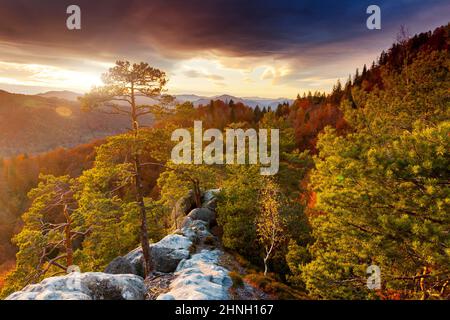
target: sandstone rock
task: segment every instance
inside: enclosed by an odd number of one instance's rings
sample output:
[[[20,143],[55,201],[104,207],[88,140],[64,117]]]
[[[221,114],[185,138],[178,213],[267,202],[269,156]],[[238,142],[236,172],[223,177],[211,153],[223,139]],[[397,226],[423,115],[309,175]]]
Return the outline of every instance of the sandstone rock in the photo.
[[[167,273],[175,271],[177,266],[180,261],[189,257],[190,253],[190,249],[193,243],[189,238],[183,235],[175,234],[170,234],[158,242],[150,245],[150,249],[154,271]],[[129,263],[137,275],[143,275],[143,254],[140,246],[123,257],[123,259]],[[114,269],[111,265],[114,261],[108,265],[107,269]]]
[[[172,234],[167,236],[157,243],[151,246],[151,252],[152,260],[155,271],[164,272],[166,273],[175,271],[180,261],[189,257],[190,253],[190,248],[192,245],[192,241],[186,237],[182,235]]]
[[[204,208],[207,208],[214,211],[217,209],[217,199],[215,198],[202,204],[203,209]]]
[[[194,191],[190,190],[187,195],[184,196],[177,201],[174,208],[173,207],[172,216],[175,218],[182,217],[188,214],[191,209],[196,207],[195,206]]]
[[[193,220],[200,220],[204,221],[208,223],[208,226],[213,225],[215,224],[216,220],[216,216],[215,212],[207,208],[196,208],[189,213],[187,217],[191,218]]]
[[[188,250],[174,250],[163,247],[156,248],[154,246],[152,249],[152,261],[154,270],[159,272],[168,273],[173,272],[177,267],[180,261],[188,258],[190,254]]]
[[[72,273],[68,275],[48,278],[44,279],[41,283],[30,285],[6,298],[6,300],[143,300],[146,292],[143,278],[133,275],[115,275],[102,273],[90,272],[88,273]]]
[[[179,232],[183,235],[188,238],[194,243],[198,243],[200,242],[207,237],[212,236],[208,228],[208,223],[204,221],[200,220],[193,220],[189,217],[186,217],[185,221],[184,222],[184,226],[177,232]]]
[[[232,284],[232,281],[228,274],[228,270],[218,265],[219,258],[222,253],[220,250],[214,250],[212,251],[204,250],[199,253],[192,255],[191,259],[184,260],[180,263],[175,274],[176,278],[170,285],[170,291],[157,297],[158,300],[225,300],[230,299],[228,291]]]
[[[178,201],[174,214],[184,219],[182,225],[176,232],[165,237],[160,241],[149,246],[155,273],[175,273],[168,275],[173,280],[169,286],[169,292],[158,296],[158,299],[191,299],[222,300],[230,298],[228,291],[232,284],[227,270],[219,265],[220,250],[203,250],[199,253],[191,255],[193,243],[201,245],[207,244],[211,247],[211,241],[206,240],[215,239],[208,228],[215,224],[216,195],[220,190],[207,190],[202,197],[202,208],[191,210],[195,205],[194,197],[192,192]],[[48,278],[38,284],[28,286],[22,290],[9,296],[10,300],[93,300],[108,299],[112,300],[121,299],[143,299],[147,291],[142,278],[144,272],[142,248],[138,247],[124,256],[114,259],[107,267],[104,273],[75,273],[65,276]]]
[[[211,189],[204,192],[202,198],[202,202],[205,203],[210,201],[216,198],[216,196],[220,191],[220,189]]]
[[[136,267],[136,264],[132,264],[130,261],[123,257],[118,257],[109,263],[104,272],[110,274],[138,274]]]

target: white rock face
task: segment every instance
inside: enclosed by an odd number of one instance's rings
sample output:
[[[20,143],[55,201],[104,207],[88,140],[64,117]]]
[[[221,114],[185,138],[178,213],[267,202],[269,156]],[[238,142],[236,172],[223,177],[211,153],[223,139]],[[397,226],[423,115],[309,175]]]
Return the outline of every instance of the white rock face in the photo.
[[[94,272],[86,273],[74,273],[64,276],[52,277],[44,279],[41,283],[27,286],[21,291],[16,292],[7,297],[6,300],[143,300],[146,292],[144,281],[141,277],[133,275],[116,275]]]
[[[170,285],[170,291],[159,296],[157,300],[228,300],[230,297],[228,291],[232,284],[232,281],[228,274],[230,272],[217,264],[222,253],[220,250],[204,250],[199,253],[195,254],[189,259],[183,260],[179,265],[175,274],[176,278]]]
[[[216,194],[220,193],[221,189],[212,189],[205,191],[203,195],[203,202],[206,203],[212,200],[216,197]]]
[[[156,271],[161,272],[173,272],[176,268],[181,260],[188,258],[190,255],[190,249],[193,243],[189,238],[181,234],[169,234],[158,242],[150,245],[152,261]],[[123,257],[123,258],[132,265],[135,270],[143,270],[143,255],[141,247],[138,247]]]
[[[176,232],[180,233],[194,242],[197,241],[201,240],[209,236],[212,236],[207,227],[208,223],[204,221],[200,220],[193,220],[189,217],[186,217],[184,224],[181,230],[177,230]]]
[[[162,247],[174,250],[189,250],[190,246],[192,245],[192,241],[185,237],[185,236],[177,234],[170,234],[162,239],[158,242],[151,246],[154,247]]]

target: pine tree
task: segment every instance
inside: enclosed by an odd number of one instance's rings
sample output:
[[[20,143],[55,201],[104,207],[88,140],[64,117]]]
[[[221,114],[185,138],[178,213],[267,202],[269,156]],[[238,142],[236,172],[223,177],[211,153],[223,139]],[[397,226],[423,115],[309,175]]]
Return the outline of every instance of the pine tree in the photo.
[[[131,64],[127,61],[117,61],[116,66],[110,69],[109,72],[103,75],[104,86],[95,88],[92,91],[81,98],[83,108],[88,110],[101,108],[101,110],[106,108],[110,109],[109,113],[126,115],[130,119],[131,125],[135,139],[137,140],[139,135],[139,120],[142,116],[154,112],[159,106],[139,105],[136,101],[137,96],[144,96],[157,100],[161,103],[166,104],[173,99],[168,96],[162,95],[167,81],[165,73],[148,65],[147,63]],[[147,214],[144,199],[141,162],[139,153],[135,152],[133,154],[136,195],[136,201],[139,205],[141,220],[141,242],[145,264],[145,274],[148,275],[152,270],[150,254],[147,221]],[[118,103],[126,104],[129,107],[125,107]]]
[[[310,293],[318,297],[330,299],[354,299],[375,297],[375,293],[366,288],[366,270],[369,265],[378,265],[382,270],[382,290],[400,290],[412,297],[445,297],[450,263],[448,252],[450,241],[446,229],[450,225],[448,197],[450,127],[448,112],[450,77],[448,58],[445,52],[435,52],[420,56],[408,67],[409,82],[401,74],[388,69],[383,71],[384,91],[376,90],[370,93],[355,89],[359,108],[345,107],[345,117],[355,131],[344,136],[337,134],[335,130],[328,129],[320,138],[318,144],[319,154],[315,161],[316,168],[311,178],[317,197],[317,210],[326,213],[312,220],[315,243],[310,248],[311,262],[301,267],[302,276]],[[416,286],[420,279],[421,285],[418,291]]]

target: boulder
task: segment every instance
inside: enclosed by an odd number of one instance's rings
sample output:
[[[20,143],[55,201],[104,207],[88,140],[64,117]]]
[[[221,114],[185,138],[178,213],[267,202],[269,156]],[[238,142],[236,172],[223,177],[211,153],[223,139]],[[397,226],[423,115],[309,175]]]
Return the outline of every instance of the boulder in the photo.
[[[191,259],[184,260],[180,263],[175,274],[176,278],[169,286],[170,290],[168,292],[158,296],[157,300],[226,300],[230,299],[228,291],[232,284],[232,281],[228,274],[228,270],[218,265],[219,258],[222,253],[220,250],[204,250],[199,253],[192,255]]]
[[[220,191],[220,189],[211,189],[206,191],[205,191],[202,196],[202,203],[206,203],[216,198],[216,196]]]
[[[140,246],[122,257],[118,257],[111,261],[107,266],[104,271],[105,273],[112,274],[132,274],[144,277],[144,269],[143,256],[142,251]]]
[[[186,196],[181,197],[176,203],[174,209],[173,207],[172,216],[176,219],[180,217],[183,217],[189,213],[192,208],[195,208],[196,203],[195,205],[194,193],[191,189]]]
[[[188,237],[178,234],[170,234],[158,242],[150,245],[150,250],[154,271],[166,273],[173,272],[180,261],[189,257],[190,253],[190,249],[193,243]],[[118,257],[107,266],[106,270],[118,270],[119,268],[115,266],[118,262],[127,261],[122,264],[124,271],[132,270],[134,274],[143,276],[143,255],[141,247],[138,247],[120,259]],[[132,269],[127,269],[129,264]]]
[[[118,257],[109,263],[104,272],[110,274],[138,274],[136,267],[136,265],[131,263],[130,261],[123,257]]]
[[[183,225],[181,229],[177,231],[183,235],[188,238],[194,243],[198,243],[200,242],[207,237],[212,236],[212,235],[209,231],[207,222],[200,220],[194,220],[189,217],[186,217],[183,223]]]
[[[22,290],[14,293],[6,298],[6,300],[143,300],[147,291],[145,287],[143,278],[135,275],[116,275],[96,272],[80,273],[75,272],[64,276],[52,277],[44,279],[41,283],[37,284],[29,285]]]
[[[172,234],[167,236],[157,243],[151,246],[151,253],[154,270],[157,271],[166,273],[175,271],[178,265],[181,260],[186,259],[190,256],[190,249],[193,244],[191,240],[186,237],[182,235],[176,234]]]
[[[153,260],[152,261],[154,270],[159,272],[168,273],[173,272],[177,267],[180,261],[189,257],[190,253],[188,250],[174,250],[164,247],[152,247],[152,256]]]
[[[192,190],[188,195],[178,200],[175,210],[178,215],[183,215],[183,220],[179,229],[173,234],[167,236],[157,243],[150,245],[150,249],[154,271],[158,272],[169,273],[175,271],[180,261],[189,258],[191,249],[193,243],[200,243],[205,239],[212,236],[208,228],[216,223],[216,215],[214,210],[206,207],[194,209],[188,212],[195,204]],[[143,258],[142,249],[139,247],[124,256],[115,259],[106,267],[105,272],[113,274],[127,274],[129,273],[141,276],[144,276]],[[203,195],[202,200],[210,203],[215,201],[215,196],[220,189],[206,191]]]
[[[215,212],[207,208],[196,208],[189,213],[187,217],[191,218],[193,220],[201,220],[208,223],[208,226],[214,225],[216,222],[216,216]]]

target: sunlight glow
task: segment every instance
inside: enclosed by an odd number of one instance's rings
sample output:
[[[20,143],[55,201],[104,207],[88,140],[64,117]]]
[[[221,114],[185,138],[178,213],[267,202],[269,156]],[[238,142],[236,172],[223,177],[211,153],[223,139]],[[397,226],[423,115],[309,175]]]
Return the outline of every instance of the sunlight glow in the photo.
[[[8,84],[43,87],[51,87],[68,89],[78,91],[84,91],[89,90],[92,86],[101,84],[100,75],[84,72],[74,71],[53,66],[37,64],[25,64],[5,62],[0,62],[0,83]]]

